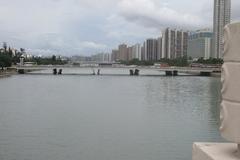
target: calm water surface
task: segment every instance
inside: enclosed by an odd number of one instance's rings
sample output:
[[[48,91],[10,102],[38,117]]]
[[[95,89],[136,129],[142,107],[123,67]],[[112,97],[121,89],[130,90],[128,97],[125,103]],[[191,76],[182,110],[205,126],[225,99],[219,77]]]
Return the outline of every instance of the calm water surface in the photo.
[[[191,160],[192,144],[195,141],[222,141],[218,132],[218,109],[220,86],[220,79],[211,77],[139,77],[117,76],[74,76],[30,75],[18,75],[8,78],[0,79],[0,160],[7,160],[125,160]]]

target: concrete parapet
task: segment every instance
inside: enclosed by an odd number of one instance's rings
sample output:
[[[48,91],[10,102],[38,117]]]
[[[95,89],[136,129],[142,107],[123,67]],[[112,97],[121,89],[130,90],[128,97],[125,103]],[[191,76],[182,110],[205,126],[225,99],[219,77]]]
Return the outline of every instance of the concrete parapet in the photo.
[[[193,156],[192,160],[239,160],[237,148],[237,144],[229,143],[194,143],[193,146]]]
[[[220,117],[221,121],[221,125],[220,130],[221,134],[226,140],[240,144],[240,108],[240,95],[239,97],[240,89],[240,80],[239,82],[240,76],[240,47],[239,43],[240,39],[240,23],[234,23],[226,26],[224,30],[224,64],[222,68],[222,79],[221,77],[222,85],[222,92],[221,115]]]
[[[240,160],[240,95],[240,44],[239,46],[240,38],[240,23],[234,23],[226,26],[224,30],[224,64],[222,67],[222,75],[221,79],[222,85],[222,89],[221,94],[222,92],[221,112],[220,117],[221,123],[220,130],[222,137],[229,141],[234,143],[221,143],[217,144],[209,143],[195,143],[193,146],[193,160]]]

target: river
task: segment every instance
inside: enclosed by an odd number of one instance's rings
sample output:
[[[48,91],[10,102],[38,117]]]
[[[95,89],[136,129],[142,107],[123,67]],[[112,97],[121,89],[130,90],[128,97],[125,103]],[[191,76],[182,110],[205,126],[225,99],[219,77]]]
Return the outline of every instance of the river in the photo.
[[[64,76],[42,75],[15,75],[8,78],[4,78],[0,79],[0,160],[7,160],[125,160],[191,160],[192,148],[192,142],[216,142],[223,141],[219,134],[218,129],[219,110],[218,106],[220,99],[220,79],[213,77],[201,77],[181,76],[177,77],[153,76],[134,77],[126,76],[86,76],[68,75]]]

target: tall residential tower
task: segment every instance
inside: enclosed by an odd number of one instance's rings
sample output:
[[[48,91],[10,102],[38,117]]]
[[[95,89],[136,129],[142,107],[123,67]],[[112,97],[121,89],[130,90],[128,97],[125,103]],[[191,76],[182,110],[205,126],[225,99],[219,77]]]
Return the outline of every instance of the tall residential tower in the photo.
[[[214,36],[213,53],[212,57],[217,58],[222,58],[223,56],[223,36],[224,26],[229,23],[230,23],[231,17],[231,0],[214,0],[214,22],[213,26]]]
[[[166,30],[161,33],[163,33],[162,42],[162,54],[161,58],[175,59],[176,58],[187,56],[188,38],[188,32],[187,32],[180,30],[173,29],[167,28]]]

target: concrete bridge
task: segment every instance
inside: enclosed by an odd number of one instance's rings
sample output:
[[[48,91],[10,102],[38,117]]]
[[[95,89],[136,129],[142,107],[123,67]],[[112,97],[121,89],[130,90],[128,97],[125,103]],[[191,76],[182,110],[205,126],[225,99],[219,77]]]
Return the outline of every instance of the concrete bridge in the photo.
[[[168,76],[176,76],[180,73],[184,73],[193,75],[210,76],[211,76],[212,73],[220,73],[222,69],[218,68],[208,68],[188,67],[166,67],[140,66],[120,66],[122,65],[116,66],[82,66],[62,65],[37,65],[35,66],[17,66],[16,68],[18,72],[23,74],[27,72],[37,71],[38,70],[47,70],[52,69],[50,70],[58,69],[62,69],[64,73],[64,69],[87,69],[91,70],[96,69],[96,70],[100,69],[102,71],[105,69],[121,69],[128,70],[130,75],[132,71],[137,70],[141,71],[142,70],[147,70],[154,71],[165,72],[165,75]]]

